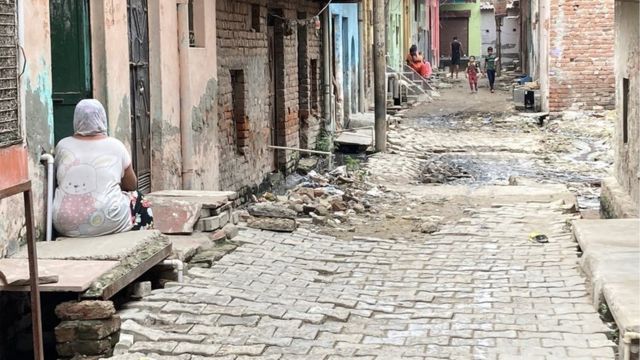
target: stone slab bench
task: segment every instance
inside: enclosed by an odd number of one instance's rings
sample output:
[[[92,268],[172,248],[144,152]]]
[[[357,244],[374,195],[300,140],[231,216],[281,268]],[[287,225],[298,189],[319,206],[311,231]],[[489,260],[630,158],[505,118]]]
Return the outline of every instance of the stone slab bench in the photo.
[[[158,264],[171,255],[172,245],[168,238],[155,230],[135,231],[90,238],[59,238],[55,241],[37,243],[39,266],[45,269],[48,273],[58,275],[58,282],[41,285],[42,291],[55,292],[62,292],[66,291],[79,292],[81,298],[108,299],[154,266]],[[23,266],[28,266],[26,249],[23,249],[10,258],[0,260],[17,264],[19,269]],[[17,291],[24,290],[17,287],[1,286],[0,290],[10,290]]]
[[[608,219],[606,220],[577,220],[573,222],[573,229],[574,235],[582,250],[583,254],[580,260],[580,265],[585,274],[590,280],[595,307],[605,300],[622,335],[627,331],[640,332],[640,219]]]

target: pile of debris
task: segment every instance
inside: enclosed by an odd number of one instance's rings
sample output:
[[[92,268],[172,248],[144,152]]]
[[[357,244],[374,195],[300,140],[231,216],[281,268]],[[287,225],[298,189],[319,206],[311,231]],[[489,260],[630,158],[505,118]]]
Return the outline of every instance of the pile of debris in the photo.
[[[472,178],[472,175],[466,170],[453,162],[443,161],[442,157],[438,157],[428,160],[424,165],[420,177],[420,181],[423,183],[431,183],[442,184],[465,178]]]
[[[302,182],[291,189],[284,195],[279,196],[271,193],[266,193],[259,198],[254,198],[255,204],[249,206],[246,213],[242,216],[249,227],[275,231],[294,231],[298,223],[310,223],[335,227],[339,227],[348,224],[350,217],[368,212],[372,213],[376,212],[367,198],[383,196],[385,189],[376,187],[359,180],[347,171],[346,166],[341,166],[324,175],[311,171],[304,177]],[[347,228],[351,231],[356,228]]]

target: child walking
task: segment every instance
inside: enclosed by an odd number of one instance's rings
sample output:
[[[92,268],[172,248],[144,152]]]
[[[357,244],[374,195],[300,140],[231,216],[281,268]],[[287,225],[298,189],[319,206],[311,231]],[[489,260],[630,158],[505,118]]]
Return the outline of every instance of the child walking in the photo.
[[[468,78],[470,89],[472,93],[478,91],[477,80],[479,69],[474,56],[470,56],[469,59],[467,67],[465,76]]]

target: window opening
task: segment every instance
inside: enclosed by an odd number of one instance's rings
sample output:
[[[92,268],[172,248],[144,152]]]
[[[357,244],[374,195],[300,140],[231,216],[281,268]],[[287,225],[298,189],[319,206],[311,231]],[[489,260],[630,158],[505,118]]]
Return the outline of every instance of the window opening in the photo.
[[[251,20],[251,29],[255,32],[260,32],[261,27],[260,26],[260,7],[258,4],[254,4],[252,5],[251,6],[250,12]]]
[[[232,96],[232,119],[234,127],[236,150],[238,154],[244,154],[244,151],[248,144],[249,130],[245,112],[245,83],[243,70],[230,70],[231,83],[232,89],[231,98]]]
[[[311,96],[311,107],[314,113],[317,113],[319,110],[319,104],[318,73],[318,59],[310,59],[310,67],[311,89],[310,88]]]
[[[0,148],[16,144],[22,141],[21,129],[19,121],[18,110],[18,88],[17,75],[18,61],[16,23],[16,2],[13,0],[0,2],[0,38],[3,46],[0,49]]]
[[[190,47],[205,47],[205,31],[204,8],[204,0],[189,0],[188,6],[189,28],[189,37]]]
[[[628,143],[628,119],[629,105],[628,101],[629,93],[629,78],[623,78],[623,84],[622,95],[623,99],[622,106],[623,107],[622,112],[622,122],[623,142],[624,144]]]

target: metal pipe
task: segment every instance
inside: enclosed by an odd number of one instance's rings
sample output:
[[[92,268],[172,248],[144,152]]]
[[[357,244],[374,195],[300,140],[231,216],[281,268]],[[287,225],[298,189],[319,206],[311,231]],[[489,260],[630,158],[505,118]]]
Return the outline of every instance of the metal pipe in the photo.
[[[331,28],[330,25],[330,12],[328,7],[322,15],[323,17],[322,43],[323,47],[323,73],[324,95],[324,112],[325,126],[328,126],[329,130],[333,132],[334,128],[333,120],[334,118],[331,103],[332,103],[331,88],[332,87],[331,74],[330,40],[329,33]]]
[[[184,282],[183,281],[184,269],[184,264],[181,260],[175,259],[167,259],[162,262],[163,265],[171,266],[175,268],[178,274],[178,278],[177,282],[180,283]]]
[[[54,158],[50,153],[45,153],[40,156],[40,162],[46,162],[47,168],[47,193],[46,216],[46,241],[52,241],[52,209],[54,186]]]
[[[388,84],[389,78],[393,79],[393,87],[392,91],[393,95],[393,98],[396,99],[400,97],[400,81],[398,73],[387,73],[386,76],[387,80],[386,81]]]
[[[178,45],[179,57],[179,74],[180,80],[179,84],[180,104],[180,132],[181,142],[182,188],[188,190],[193,189],[194,163],[192,133],[191,117],[192,107],[190,89],[191,91],[189,54],[190,46],[188,0],[177,0]]]
[[[624,360],[630,360],[631,354],[631,344],[632,340],[636,340],[640,339],[640,333],[628,331],[624,334],[623,338],[624,348]]]
[[[359,48],[358,73],[358,112],[365,112],[365,72],[364,68],[365,58],[365,44],[363,44],[364,40],[364,25],[365,27],[364,18],[364,6],[361,1],[358,5],[358,21],[359,41],[361,42]]]

